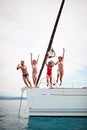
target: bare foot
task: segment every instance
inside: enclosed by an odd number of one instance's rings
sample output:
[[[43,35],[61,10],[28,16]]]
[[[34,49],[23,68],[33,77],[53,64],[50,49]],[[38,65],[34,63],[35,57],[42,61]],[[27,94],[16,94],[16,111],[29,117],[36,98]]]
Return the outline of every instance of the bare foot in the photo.
[[[26,87],[31,88],[33,87],[28,85],[28,86]]]
[[[62,81],[59,85],[60,87],[62,85]]]

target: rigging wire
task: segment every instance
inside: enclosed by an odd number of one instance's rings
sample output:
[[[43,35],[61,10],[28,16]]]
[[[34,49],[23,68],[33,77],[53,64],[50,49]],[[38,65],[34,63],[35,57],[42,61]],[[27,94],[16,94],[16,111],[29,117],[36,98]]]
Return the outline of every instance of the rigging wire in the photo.
[[[67,62],[75,64],[80,66],[87,67],[87,65],[81,64],[77,62],[70,60],[64,58],[65,63],[67,60]],[[50,49],[49,53],[54,56],[50,56],[49,58],[55,57],[59,58],[58,57],[55,52],[53,48],[51,49]]]
[[[80,77],[78,78],[80,79],[75,78],[77,79],[74,79],[74,83],[76,84],[79,84],[80,81],[80,84],[84,84],[82,85],[87,84],[87,70],[86,72],[85,70],[86,73],[83,72],[85,71],[78,71],[80,72],[78,73]],[[70,64],[68,65],[73,65],[73,64],[76,65],[77,65],[87,68],[87,66],[76,62],[71,60],[65,59],[65,63]],[[75,67],[76,66],[74,66],[74,67]],[[75,73],[75,75],[76,75],[76,74]],[[75,83],[75,82],[76,82],[77,83]]]
[[[85,67],[87,67],[87,65],[84,65],[71,60],[66,59],[64,60],[74,64]]]
[[[71,60],[65,59],[63,60],[66,62],[67,62],[75,64],[80,66],[87,67],[87,65],[81,64],[77,62]],[[57,55],[55,56],[53,57],[55,57],[59,58],[58,57]]]

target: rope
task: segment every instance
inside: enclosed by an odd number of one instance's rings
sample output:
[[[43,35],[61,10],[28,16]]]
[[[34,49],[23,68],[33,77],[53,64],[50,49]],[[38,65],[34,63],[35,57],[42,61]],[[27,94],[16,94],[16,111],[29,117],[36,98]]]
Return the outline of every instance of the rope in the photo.
[[[28,87],[26,86],[22,88],[21,89],[21,96],[19,109],[18,115],[18,119],[20,116],[21,107],[22,103],[22,99],[24,91],[28,89]]]
[[[19,107],[18,118],[20,117],[20,114],[22,102],[23,92],[22,90],[21,95],[20,106]]]

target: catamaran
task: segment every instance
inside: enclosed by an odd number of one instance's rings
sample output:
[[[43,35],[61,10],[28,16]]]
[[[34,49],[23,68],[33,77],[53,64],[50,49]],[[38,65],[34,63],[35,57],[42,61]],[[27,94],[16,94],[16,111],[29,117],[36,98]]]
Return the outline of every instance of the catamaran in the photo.
[[[45,88],[38,88],[28,89],[26,90],[27,94],[28,106],[29,112],[29,116],[87,116],[87,88],[64,88],[62,87],[64,86],[58,87],[55,84],[53,89]]]
[[[42,64],[41,69],[38,76],[37,83],[38,88],[26,89],[27,98],[28,102],[29,116],[87,116],[87,87],[85,87],[79,88],[79,85],[77,89],[75,86],[74,88],[66,87],[66,88],[63,86],[59,87],[55,82],[53,85],[53,89],[49,89],[46,85],[45,79],[39,81],[42,71],[44,67],[45,61],[48,53],[51,49],[52,43],[54,36],[58,23],[63,7],[65,0],[62,0],[62,1],[57,17],[53,30],[47,50]],[[44,80],[44,83],[43,81]]]

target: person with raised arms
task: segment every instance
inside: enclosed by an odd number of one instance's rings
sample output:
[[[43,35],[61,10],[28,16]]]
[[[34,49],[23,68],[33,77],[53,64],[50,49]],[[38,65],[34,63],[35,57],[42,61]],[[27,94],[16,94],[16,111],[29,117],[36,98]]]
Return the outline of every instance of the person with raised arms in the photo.
[[[54,64],[57,65],[58,65],[57,76],[57,80],[56,81],[58,84],[58,80],[60,77],[60,82],[59,86],[63,85],[62,84],[62,80],[64,72],[64,68],[63,63],[64,59],[65,49],[63,47],[63,55],[58,57],[58,61]]]
[[[35,86],[36,88],[37,86],[36,82],[37,84],[37,75],[38,73],[37,66],[40,54],[39,56],[39,53],[36,61],[36,59],[32,59],[32,53],[30,53],[31,64],[32,68],[32,75],[33,83]]]

